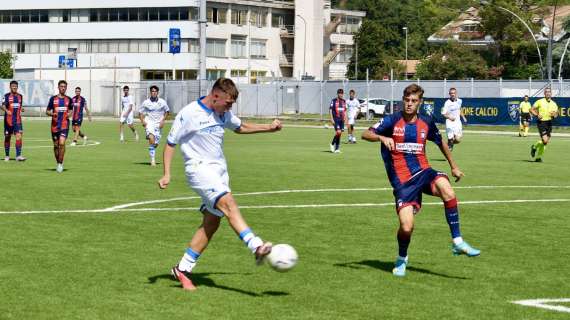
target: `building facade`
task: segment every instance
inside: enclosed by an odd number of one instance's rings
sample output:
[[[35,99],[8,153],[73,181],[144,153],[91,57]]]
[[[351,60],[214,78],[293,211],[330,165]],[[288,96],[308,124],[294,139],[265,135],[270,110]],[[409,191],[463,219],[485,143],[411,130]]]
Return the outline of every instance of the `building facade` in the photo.
[[[46,0],[24,0],[4,4],[0,10],[0,51],[10,51],[16,55],[15,70],[32,72],[34,78],[45,78],[40,70],[69,69],[129,69],[127,81],[197,79],[199,67],[199,0],[164,0],[160,1],[140,0],[100,0],[96,1]],[[330,9],[330,1],[282,0],[207,0],[207,54],[207,78],[212,79],[222,76],[230,77],[240,82],[253,82],[258,79],[314,77],[315,79],[344,78],[346,67],[353,53],[353,34],[358,30],[365,12]],[[180,54],[169,54],[168,34],[171,27],[180,29]]]

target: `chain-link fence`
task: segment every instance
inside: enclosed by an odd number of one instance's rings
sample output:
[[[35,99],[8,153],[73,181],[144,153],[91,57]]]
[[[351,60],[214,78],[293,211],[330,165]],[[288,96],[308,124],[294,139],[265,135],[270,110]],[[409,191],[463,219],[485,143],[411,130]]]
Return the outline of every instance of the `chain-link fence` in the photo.
[[[460,97],[468,98],[487,97],[504,97],[541,96],[544,88],[551,85],[554,97],[570,97],[570,81],[535,81],[530,79],[519,81],[472,81],[420,80],[404,81],[277,81],[254,84],[237,84],[240,94],[233,111],[240,116],[256,116],[265,117],[283,115],[294,117],[302,117],[309,115],[322,119],[328,117],[328,106],[339,88],[344,89],[346,98],[350,89],[354,89],[358,98],[367,101],[371,99],[382,99],[393,102],[390,105],[401,100],[403,89],[411,83],[417,83],[425,89],[425,98],[440,98],[447,97],[450,88],[456,88]],[[67,94],[73,96],[75,87],[82,87],[82,95],[87,99],[91,112],[98,115],[118,116],[121,108],[120,104],[123,86],[128,85],[138,107],[149,95],[150,86],[155,85],[159,87],[161,97],[166,100],[174,114],[200,96],[200,86],[197,80],[190,81],[155,81],[133,82],[85,81],[69,81]],[[57,92],[57,81],[30,81],[22,80],[20,84],[20,91],[24,96],[24,105],[39,107],[40,115],[47,104],[49,96]],[[9,80],[0,80],[0,93],[9,92]],[[202,93],[208,90],[214,82],[208,81],[202,88]]]

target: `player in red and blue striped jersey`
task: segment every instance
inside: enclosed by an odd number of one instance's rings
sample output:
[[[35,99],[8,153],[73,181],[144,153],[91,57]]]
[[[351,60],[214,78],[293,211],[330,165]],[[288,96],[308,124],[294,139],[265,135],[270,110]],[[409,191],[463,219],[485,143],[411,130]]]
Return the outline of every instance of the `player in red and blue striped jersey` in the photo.
[[[16,147],[16,161],[24,161],[27,159],[21,155],[22,151],[22,142],[23,128],[21,114],[24,111],[22,102],[23,96],[18,93],[18,82],[14,80],[10,82],[10,92],[5,95],[0,109],[5,112],[4,121],[4,130],[5,138],[4,142],[5,150],[5,162],[10,160],[9,154],[11,145],[11,137],[13,134],[16,138],[15,149]]]
[[[337,97],[332,100],[329,109],[331,117],[331,122],[334,128],[335,132],[335,136],[334,136],[330,146],[330,151],[334,153],[340,153],[340,142],[342,133],[344,130],[345,123],[347,123],[347,105],[345,100],[343,97],[344,92],[343,89],[337,89]]]
[[[69,130],[70,123],[69,116],[73,109],[72,98],[66,95],[67,87],[67,82],[61,79],[58,83],[58,94],[50,98],[46,111],[46,114],[52,118],[51,125],[51,132],[54,145],[54,155],[57,162],[57,166],[56,171],[59,173],[63,172],[63,164],[65,152],[65,145]]]
[[[480,255],[480,251],[472,247],[463,240],[460,230],[459,217],[456,196],[446,174],[435,170],[431,168],[426,157],[425,147],[428,140],[436,144],[447,160],[451,168],[451,173],[457,183],[464,175],[455,162],[447,145],[443,140],[433,119],[418,114],[418,109],[422,102],[424,91],[419,85],[413,84],[405,88],[403,96],[404,106],[403,111],[386,117],[363,134],[362,139],[374,142],[381,142],[381,152],[389,179],[393,188],[400,225],[397,236],[399,253],[392,273],[397,276],[404,276],[408,262],[408,249],[413,231],[415,214],[421,209],[422,199],[422,193],[442,198],[445,209],[445,214],[451,233],[453,244],[452,251],[454,255],[465,254],[471,257]]]
[[[72,99],[73,110],[72,121],[72,128],[74,132],[73,140],[71,146],[76,146],[78,137],[83,138],[83,144],[85,145],[87,141],[87,136],[81,131],[81,127],[83,119],[83,113],[86,113],[89,120],[91,122],[91,117],[85,98],[81,96],[81,88],[76,86],[75,91],[75,95]]]

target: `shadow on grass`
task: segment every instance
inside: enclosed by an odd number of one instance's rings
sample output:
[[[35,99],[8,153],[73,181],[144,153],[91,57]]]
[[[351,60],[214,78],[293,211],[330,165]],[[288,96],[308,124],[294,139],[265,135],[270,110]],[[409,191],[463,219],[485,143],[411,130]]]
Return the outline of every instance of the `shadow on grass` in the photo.
[[[134,164],[140,165],[151,166],[151,163],[149,162],[134,162]],[[161,162],[156,162],[157,167],[158,166],[161,165]]]
[[[43,170],[48,171],[56,172],[58,170],[55,168],[47,168]],[[64,168],[63,170],[64,172],[69,170]]]
[[[343,263],[338,263],[333,266],[339,267],[343,267],[355,269],[360,269],[368,267],[370,268],[379,269],[389,273],[391,273],[394,266],[394,262],[389,262],[377,260],[361,260],[363,261],[358,261]],[[446,278],[464,280],[470,279],[465,277],[460,277],[448,275],[436,272],[426,269],[412,266],[408,266],[407,269],[409,271],[421,273]]]
[[[430,159],[430,161],[439,162],[447,162],[447,161],[446,159],[438,158],[433,158],[435,159]]]
[[[233,274],[238,275],[250,275],[248,274],[229,273],[221,272],[215,273],[192,273],[192,277],[191,279],[195,286],[199,287],[204,286],[211,287],[224,290],[231,291],[253,297],[272,296],[284,296],[289,295],[289,293],[280,291],[266,291],[259,293],[248,291],[219,284],[209,277],[211,275],[229,275]],[[148,278],[148,284],[155,284],[159,280],[169,280],[174,281],[178,283],[170,274],[163,274],[154,276]],[[182,286],[178,284],[172,287],[180,288]]]

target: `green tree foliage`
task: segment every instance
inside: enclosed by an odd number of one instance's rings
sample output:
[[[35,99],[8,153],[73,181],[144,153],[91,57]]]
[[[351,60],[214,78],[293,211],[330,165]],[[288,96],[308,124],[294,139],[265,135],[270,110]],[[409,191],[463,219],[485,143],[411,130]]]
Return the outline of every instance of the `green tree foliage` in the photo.
[[[14,56],[9,52],[5,52],[0,52],[0,78],[5,79],[13,78],[13,73],[12,64],[14,60]]]
[[[485,79],[489,78],[489,70],[484,59],[476,52],[472,48],[454,43],[450,43],[431,55],[427,59],[423,59],[417,68],[417,72],[416,77],[422,79],[448,79],[459,80],[472,78]]]

